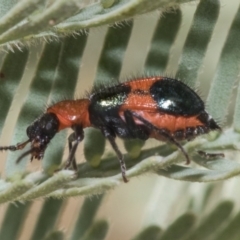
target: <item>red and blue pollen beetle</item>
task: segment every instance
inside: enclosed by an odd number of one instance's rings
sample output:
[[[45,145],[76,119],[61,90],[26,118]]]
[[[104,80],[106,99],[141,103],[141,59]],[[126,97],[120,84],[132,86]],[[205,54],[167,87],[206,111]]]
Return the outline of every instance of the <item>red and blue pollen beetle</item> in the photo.
[[[132,139],[136,138],[144,140],[151,138],[175,144],[183,152],[188,164],[190,161],[189,156],[178,141],[185,140],[192,140],[197,136],[213,130],[220,130],[219,126],[205,110],[204,103],[196,93],[189,87],[182,82],[175,79],[158,76],[153,77],[139,78],[112,86],[99,89],[93,89],[91,93],[86,98],[75,100],[67,100],[61,101],[49,107],[44,114],[35,120],[27,129],[28,140],[14,146],[0,147],[0,150],[9,150],[13,151],[22,149],[29,143],[31,143],[31,149],[23,155],[31,153],[31,158],[42,159],[45,151],[49,143],[56,133],[66,128],[71,127],[74,131],[68,138],[70,152],[65,166],[66,170],[72,166],[75,171],[77,171],[77,167],[75,155],[78,144],[84,139],[84,133],[83,129],[87,127],[93,127],[101,130],[102,134],[107,138],[115,152],[120,163],[123,180],[127,183],[125,162],[121,153],[115,141],[116,136],[127,139]]]

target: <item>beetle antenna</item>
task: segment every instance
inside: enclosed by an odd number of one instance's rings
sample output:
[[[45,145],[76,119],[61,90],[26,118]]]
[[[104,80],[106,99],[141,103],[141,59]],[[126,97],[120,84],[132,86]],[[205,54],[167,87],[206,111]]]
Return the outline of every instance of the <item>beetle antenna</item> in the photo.
[[[15,145],[6,146],[0,147],[0,151],[8,151],[6,150],[15,151],[20,150],[24,148],[30,141],[30,139],[27,140],[27,141],[20,143],[19,143]]]

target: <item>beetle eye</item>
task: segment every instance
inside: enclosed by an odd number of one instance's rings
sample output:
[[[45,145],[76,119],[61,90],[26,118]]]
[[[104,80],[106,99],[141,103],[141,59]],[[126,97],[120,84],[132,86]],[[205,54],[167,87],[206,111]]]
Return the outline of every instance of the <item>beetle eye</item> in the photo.
[[[45,130],[51,130],[52,128],[52,124],[53,123],[49,122],[47,123],[45,128],[47,129]]]

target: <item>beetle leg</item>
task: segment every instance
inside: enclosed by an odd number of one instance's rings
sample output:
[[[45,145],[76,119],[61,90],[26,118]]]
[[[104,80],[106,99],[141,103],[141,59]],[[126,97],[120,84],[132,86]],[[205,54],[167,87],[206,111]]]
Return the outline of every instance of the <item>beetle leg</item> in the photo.
[[[111,132],[107,129],[106,128],[102,129],[102,131],[103,135],[107,138],[115,152],[118,158],[120,164],[122,176],[123,180],[125,183],[129,181],[128,180],[126,177],[126,167],[123,155],[119,149],[115,141],[115,136],[111,134]]]
[[[223,158],[224,156],[224,154],[222,153],[208,153],[204,151],[200,150],[196,152],[202,157],[206,159],[210,159]]]
[[[144,125],[137,125],[135,122],[132,114],[131,111],[127,110],[125,112],[124,110],[124,115],[126,123],[132,137],[141,139],[142,140],[147,140],[149,138],[150,132],[148,128]]]
[[[73,169],[77,172],[77,165],[75,157],[75,154],[79,143],[83,140],[84,136],[84,132],[83,131],[82,126],[78,125],[75,125],[71,128],[75,131],[68,137],[69,155],[64,168],[67,169],[72,165]],[[75,142],[73,145],[72,143],[75,141]]]
[[[188,164],[190,163],[190,159],[187,153],[181,145],[181,144],[176,141],[170,134],[163,129],[160,129],[156,127],[148,121],[144,119],[144,118],[137,114],[133,112],[131,112],[132,115],[139,120],[146,126],[150,129],[148,130],[153,130],[159,133],[159,135],[163,136],[165,138],[170,142],[177,146],[181,151],[185,157],[186,159],[186,164]]]

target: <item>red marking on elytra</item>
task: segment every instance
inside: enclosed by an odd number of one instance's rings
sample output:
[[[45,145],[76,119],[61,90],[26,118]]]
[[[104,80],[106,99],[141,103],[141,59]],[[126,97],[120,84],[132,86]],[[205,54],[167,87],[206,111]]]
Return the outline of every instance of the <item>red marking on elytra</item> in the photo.
[[[50,142],[58,132],[66,128],[72,128],[74,132],[69,138],[69,156],[65,168],[73,167],[76,172],[77,170],[75,155],[78,144],[83,140],[84,136],[83,130],[87,127],[93,127],[100,130],[104,136],[108,139],[119,160],[123,180],[127,183],[126,172],[126,168],[123,156],[115,142],[115,136],[127,139],[140,139],[145,140],[152,138],[175,144],[185,157],[188,164],[190,159],[187,153],[178,141],[185,140],[193,140],[196,136],[216,130],[221,129],[205,110],[204,103],[200,98],[193,90],[183,83],[177,80],[160,76],[153,76],[155,77],[140,78],[113,86],[95,90],[90,95],[85,98],[74,100],[67,100],[58,102],[49,107],[44,114],[35,120],[27,129],[28,140],[17,145],[4,147],[0,147],[0,150],[9,150],[13,151],[23,149],[30,141],[31,145],[31,150],[26,152],[25,155],[30,153],[32,158],[42,159]]]

